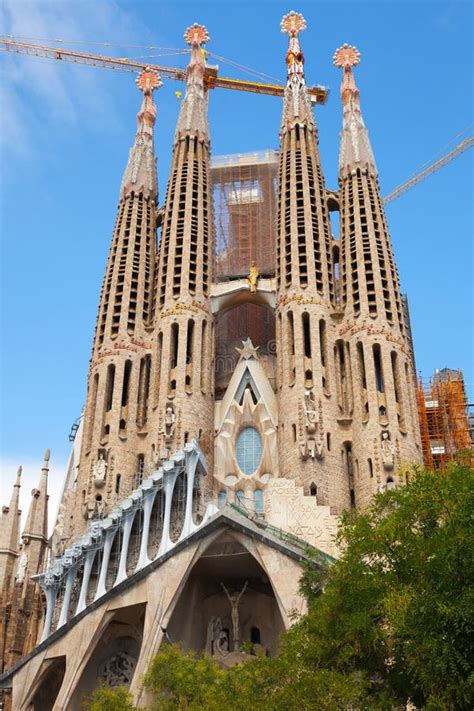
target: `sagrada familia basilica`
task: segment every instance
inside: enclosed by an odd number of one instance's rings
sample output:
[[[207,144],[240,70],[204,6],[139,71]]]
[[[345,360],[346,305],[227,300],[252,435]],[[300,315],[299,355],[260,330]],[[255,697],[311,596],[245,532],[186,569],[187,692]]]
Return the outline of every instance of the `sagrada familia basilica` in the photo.
[[[0,595],[3,709],[76,711],[100,682],[128,685],[136,703],[147,703],[140,679],[162,643],[178,642],[186,649],[205,650],[227,665],[241,659],[245,641],[261,647],[267,655],[277,654],[279,635],[305,606],[298,589],[301,560],[316,548],[316,559],[337,557],[334,536],[342,510],[367,506],[375,492],[404,483],[404,465],[421,460],[411,340],[371,147],[353,69],[361,59],[356,48],[345,44],[334,53],[334,64],[341,69],[342,124],[337,191],[326,188],[318,147],[318,131],[305,75],[299,34],[305,27],[304,17],[292,11],[280,25],[289,39],[279,147],[268,195],[257,180],[230,191],[227,205],[232,223],[245,204],[274,200],[270,264],[258,264],[258,243],[234,272],[220,278],[219,266],[230,254],[217,251],[204,45],[210,40],[205,27],[195,24],[184,33],[191,50],[176,130],[166,200],[159,205],[154,138],[157,110],[152,96],[162,83],[154,70],[143,70],[136,82],[143,95],[137,129],[121,184],[118,208],[99,304],[83,414],[74,443],[52,538],[48,536],[48,451],[22,533],[19,529],[20,469],[8,505],[2,508],[0,536]],[[232,346],[231,367],[222,368],[222,352]],[[339,235],[332,234],[330,215],[339,211]]]

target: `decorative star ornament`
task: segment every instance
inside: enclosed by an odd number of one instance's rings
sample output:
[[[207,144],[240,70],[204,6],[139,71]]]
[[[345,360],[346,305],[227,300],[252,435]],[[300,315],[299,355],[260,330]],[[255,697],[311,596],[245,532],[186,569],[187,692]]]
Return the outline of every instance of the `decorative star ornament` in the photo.
[[[258,347],[255,348],[249,336],[245,341],[242,341],[243,347],[242,349],[236,348],[236,349],[240,354],[241,358],[247,360],[252,358],[257,359],[257,350],[260,348]]]

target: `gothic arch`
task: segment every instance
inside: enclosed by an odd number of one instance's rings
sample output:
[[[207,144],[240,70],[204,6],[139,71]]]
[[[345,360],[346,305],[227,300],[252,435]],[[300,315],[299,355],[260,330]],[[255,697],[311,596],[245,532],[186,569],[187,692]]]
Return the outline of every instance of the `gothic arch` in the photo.
[[[172,642],[180,642],[185,649],[204,650],[211,654],[217,654],[217,639],[213,636],[216,624],[224,631],[230,651],[251,640],[253,627],[260,630],[260,644],[268,654],[277,654],[280,634],[285,628],[284,623],[270,578],[258,559],[230,532],[224,530],[203,551],[193,565],[170,614],[166,627],[166,638]],[[239,617],[239,635],[234,634],[231,605],[223,585],[230,595],[244,591],[238,605]]]
[[[116,612],[108,623],[98,636],[82,668],[67,707],[69,711],[82,711],[84,701],[102,681],[111,686],[125,686],[129,687],[133,680],[142,645],[144,621],[145,617],[145,603],[122,608]]]
[[[33,695],[24,707],[28,711],[51,711],[57,698],[62,685],[66,669],[66,656],[61,656],[56,658],[45,660],[39,670],[39,681],[34,687]]]

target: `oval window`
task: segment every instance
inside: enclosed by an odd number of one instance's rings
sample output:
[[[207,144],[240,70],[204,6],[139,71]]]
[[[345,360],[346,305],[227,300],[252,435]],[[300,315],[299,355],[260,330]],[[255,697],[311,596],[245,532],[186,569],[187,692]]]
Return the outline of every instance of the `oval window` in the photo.
[[[253,474],[257,469],[260,463],[262,455],[262,441],[260,435],[256,429],[252,427],[247,427],[238,434],[236,445],[236,456],[239,467],[244,474],[249,475]]]

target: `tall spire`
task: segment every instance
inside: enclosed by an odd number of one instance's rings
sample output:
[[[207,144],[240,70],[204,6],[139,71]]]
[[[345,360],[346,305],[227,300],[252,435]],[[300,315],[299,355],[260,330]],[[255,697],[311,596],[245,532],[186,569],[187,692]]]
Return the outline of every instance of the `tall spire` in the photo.
[[[186,90],[185,95],[180,111],[175,134],[175,142],[190,132],[197,135],[200,140],[209,141],[209,132],[207,115],[208,99],[204,80],[206,63],[205,62],[205,53],[201,46],[210,41],[209,34],[204,26],[195,23],[184,32],[184,39],[191,48],[191,58],[187,68]]]
[[[304,56],[299,43],[299,32],[306,29],[306,22],[302,14],[292,11],[284,16],[281,22],[281,31],[289,35],[289,43],[286,58],[288,76],[284,99],[281,127],[281,132],[291,129],[295,124],[305,125],[311,130],[316,130],[310,101],[307,90],[304,74]]]
[[[32,497],[26,523],[22,535],[22,539],[47,541],[48,513],[48,499],[47,488],[49,468],[50,450],[46,449],[44,456],[44,461],[41,472],[38,488],[33,489],[31,495]]]
[[[14,562],[18,551],[19,539],[19,529],[21,512],[19,509],[19,495],[21,484],[21,477],[22,469],[21,465],[18,469],[9,506],[3,506],[0,521],[0,593],[3,588],[10,578]]]
[[[138,126],[134,144],[130,150],[129,157],[122,181],[120,195],[121,199],[125,198],[131,191],[143,193],[145,197],[150,195],[157,199],[157,182],[156,161],[153,143],[153,132],[157,114],[157,109],[153,99],[153,91],[162,86],[161,79],[155,71],[147,68],[137,77],[136,84],[143,93],[143,98],[140,110],[137,116]]]
[[[352,70],[360,61],[360,54],[356,47],[345,44],[335,51],[333,59],[334,65],[343,69],[343,77],[341,85],[341,96],[343,107],[343,125],[341,133],[341,138],[339,160],[339,169],[340,173],[346,169],[350,171],[355,169],[368,167],[376,176],[377,171],[367,131],[362,115],[360,105],[360,95]]]

